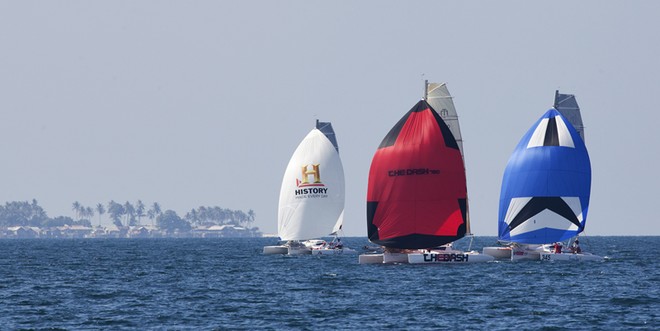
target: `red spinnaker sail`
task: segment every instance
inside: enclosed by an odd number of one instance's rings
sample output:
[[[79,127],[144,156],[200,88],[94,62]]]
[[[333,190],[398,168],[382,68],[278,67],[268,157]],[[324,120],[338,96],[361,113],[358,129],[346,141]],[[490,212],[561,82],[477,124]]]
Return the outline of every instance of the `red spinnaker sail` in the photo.
[[[429,248],[445,244],[463,237],[466,231],[466,202],[467,192],[465,170],[461,154],[455,139],[447,126],[435,110],[430,107],[426,101],[422,100],[415,105],[390,131],[383,140],[373,158],[370,170],[367,197],[367,215],[368,237],[371,242],[387,247],[408,249]]]

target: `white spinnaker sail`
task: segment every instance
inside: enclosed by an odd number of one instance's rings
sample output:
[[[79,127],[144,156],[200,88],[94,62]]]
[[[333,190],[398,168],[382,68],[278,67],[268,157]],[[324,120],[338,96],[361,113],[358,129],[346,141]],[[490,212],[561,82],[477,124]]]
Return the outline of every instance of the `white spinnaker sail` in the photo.
[[[328,138],[319,129],[313,129],[303,140],[299,145],[290,160],[285,172],[280,193],[278,217],[278,235],[283,240],[305,240],[329,235],[343,214],[345,199],[345,187],[343,167],[338,152]]]
[[[427,103],[438,113],[449,128],[457,142],[462,155],[464,156],[463,150],[462,137],[460,130],[458,116],[451,96],[447,88],[446,83],[428,83],[427,88]]]

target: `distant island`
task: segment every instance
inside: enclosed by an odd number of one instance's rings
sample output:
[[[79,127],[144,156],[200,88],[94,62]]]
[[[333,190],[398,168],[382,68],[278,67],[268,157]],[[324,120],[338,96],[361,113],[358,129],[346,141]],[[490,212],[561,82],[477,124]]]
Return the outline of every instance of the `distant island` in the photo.
[[[118,203],[113,200],[105,204],[99,203],[94,207],[84,206],[77,201],[72,204],[73,217],[65,216],[49,217],[35,199],[31,201],[12,201],[0,206],[0,238],[150,238],[173,237],[261,237],[262,234],[257,227],[252,227],[256,214],[251,209],[246,212],[213,206],[202,206],[192,209],[182,218],[173,210],[162,211],[160,204],[155,202],[148,207],[140,200],[134,203],[128,202]],[[102,217],[106,214],[113,223],[102,227]]]

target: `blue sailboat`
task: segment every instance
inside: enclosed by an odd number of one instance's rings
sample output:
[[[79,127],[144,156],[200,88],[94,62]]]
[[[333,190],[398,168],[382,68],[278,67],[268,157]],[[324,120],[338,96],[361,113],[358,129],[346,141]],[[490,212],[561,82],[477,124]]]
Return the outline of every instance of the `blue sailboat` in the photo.
[[[561,94],[556,91],[554,107],[544,113],[524,135],[512,153],[504,172],[499,203],[498,228],[498,237],[500,241],[509,243],[508,247],[485,247],[484,253],[500,258],[509,257],[513,260],[565,260],[569,259],[586,260],[599,260],[603,258],[582,252],[577,243],[573,243],[572,252],[561,254],[560,243],[575,238],[584,231],[588,214],[591,186],[591,163],[583,137],[583,127],[578,105],[573,95]],[[578,132],[574,125],[580,126]]]
[[[545,113],[529,130],[523,137],[512,154],[505,170],[501,188],[498,223],[498,233],[500,240],[526,244],[544,244],[567,240],[578,235],[585,227],[589,205],[591,182],[591,164],[584,142],[570,122],[558,111],[554,107]]]

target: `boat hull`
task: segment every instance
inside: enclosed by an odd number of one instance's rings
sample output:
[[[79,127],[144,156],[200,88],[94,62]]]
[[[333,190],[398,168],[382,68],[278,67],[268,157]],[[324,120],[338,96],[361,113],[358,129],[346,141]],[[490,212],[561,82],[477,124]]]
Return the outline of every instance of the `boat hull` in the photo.
[[[396,253],[386,252],[382,254],[383,256],[383,263],[391,264],[394,263],[408,263],[408,254],[406,253]]]
[[[513,246],[511,256],[511,261],[523,261],[527,260],[538,261],[540,258],[540,254],[546,252],[545,248],[541,245],[531,244],[526,245]]]
[[[483,250],[483,254],[491,256],[496,259],[511,259],[512,251],[513,250],[509,247],[505,247],[498,246],[494,247],[484,247]]]
[[[603,257],[595,255],[588,253],[578,253],[580,254],[574,253],[540,253],[540,261],[603,261],[604,259]]]
[[[288,247],[288,255],[308,255],[312,254],[312,250],[310,248],[306,247],[301,247],[295,246],[297,247]]]
[[[362,254],[358,256],[358,260],[359,264],[382,264],[384,260],[383,255],[384,254]]]
[[[439,251],[423,252],[422,251],[410,253],[391,253],[387,252],[382,254],[363,254],[359,255],[359,264],[391,264],[395,263],[404,264],[428,264],[467,263],[477,263],[494,261],[494,257],[473,251],[472,252],[452,251]]]
[[[432,251],[430,252],[408,254],[408,263],[413,264],[452,264],[475,263],[490,262],[496,259],[492,256],[475,252],[449,251]]]
[[[529,260],[538,261],[540,258],[540,252],[528,251],[517,251],[513,250],[512,253],[511,257],[511,261],[522,261]]]
[[[265,246],[263,249],[263,254],[266,255],[286,254],[288,254],[288,247],[283,245],[279,245],[277,246]]]
[[[335,249],[327,248],[329,249],[314,249],[311,251],[312,255],[342,255],[353,254],[357,254],[357,251],[349,248]]]

